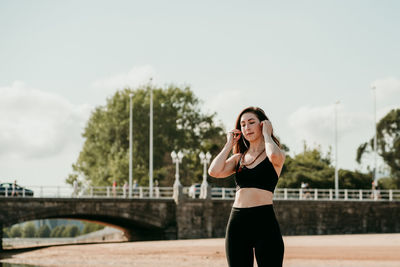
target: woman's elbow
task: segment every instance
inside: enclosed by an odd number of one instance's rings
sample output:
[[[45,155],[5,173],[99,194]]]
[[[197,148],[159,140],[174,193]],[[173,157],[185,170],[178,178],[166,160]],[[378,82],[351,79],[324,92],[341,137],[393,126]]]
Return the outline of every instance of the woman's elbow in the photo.
[[[213,168],[209,168],[208,170],[208,174],[212,177],[217,178],[221,178],[220,173],[214,170]]]
[[[209,168],[208,170],[208,174],[212,177],[216,177],[217,175],[217,174],[213,169]]]
[[[229,175],[225,175],[225,174],[221,172],[217,172],[212,170],[209,170],[208,173],[211,177],[216,178],[225,178]]]

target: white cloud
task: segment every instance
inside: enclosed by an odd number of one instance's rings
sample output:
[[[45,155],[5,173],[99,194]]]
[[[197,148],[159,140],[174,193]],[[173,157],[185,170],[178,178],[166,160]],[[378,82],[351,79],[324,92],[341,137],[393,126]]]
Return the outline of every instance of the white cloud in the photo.
[[[376,88],[375,93],[376,91],[376,113],[377,119],[376,117],[377,123],[392,110],[400,108],[400,80],[396,78],[390,77],[383,79],[378,79],[371,83]],[[371,124],[373,121],[373,107],[371,104]],[[372,97],[372,91],[371,94]]]
[[[146,66],[134,67],[126,73],[121,73],[112,75],[106,78],[100,79],[92,83],[92,86],[96,88],[105,89],[116,90],[114,89],[132,88],[148,83],[151,77],[155,83],[157,78],[156,73],[153,67],[149,65],[144,65]]]
[[[309,142],[312,140],[319,142],[324,141],[323,143],[325,143],[332,138],[332,128],[334,124],[333,110],[333,106],[319,107],[312,107],[304,106],[306,107],[301,107],[291,114],[288,118],[288,123],[294,132],[293,136],[294,135],[297,139],[297,141],[305,140]]]
[[[252,105],[252,99],[250,95],[246,92],[242,90],[225,90],[221,91],[215,90],[212,96],[205,96],[201,99],[207,99],[204,103],[205,109],[208,112],[217,112],[217,118],[221,120],[227,129],[225,130],[229,130],[234,127],[235,121],[240,112],[245,108],[249,106],[254,106],[254,102]]]
[[[42,158],[51,157],[60,153],[69,146],[79,144],[82,139],[80,135],[90,113],[90,107],[86,105],[77,106],[72,104],[64,98],[60,96],[28,87],[23,82],[15,82],[10,86],[0,87],[0,157],[5,158]]]
[[[395,78],[390,78],[380,79],[376,80],[371,84],[374,85],[376,89],[376,93],[377,101],[383,102],[390,101],[392,102],[393,99],[400,99],[400,80]]]
[[[324,148],[334,144],[335,132],[335,105],[330,105],[328,106],[311,107],[307,106],[301,107],[291,114],[288,119],[288,124],[293,132],[293,136],[297,139],[297,142],[301,142],[302,140],[306,140],[308,144],[316,145],[321,144]],[[347,135],[349,135],[364,129],[368,129],[372,122],[371,115],[357,112],[350,112],[344,109],[343,104],[339,104],[337,110],[337,120],[338,142]]]

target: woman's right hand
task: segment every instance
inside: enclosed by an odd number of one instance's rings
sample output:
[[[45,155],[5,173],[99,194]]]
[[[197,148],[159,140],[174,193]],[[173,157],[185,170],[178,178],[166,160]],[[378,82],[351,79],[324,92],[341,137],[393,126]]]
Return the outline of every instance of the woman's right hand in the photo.
[[[239,140],[241,137],[241,131],[237,129],[233,129],[227,133],[227,144],[231,145],[229,146],[234,146]]]

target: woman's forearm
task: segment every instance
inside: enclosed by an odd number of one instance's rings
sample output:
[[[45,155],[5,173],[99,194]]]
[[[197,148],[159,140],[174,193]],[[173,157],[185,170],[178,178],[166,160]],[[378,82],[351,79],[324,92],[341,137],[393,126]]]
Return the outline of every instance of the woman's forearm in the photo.
[[[232,145],[226,144],[225,145],[221,151],[214,159],[211,163],[209,168],[208,172],[210,176],[216,177],[221,173],[223,172],[226,162],[227,159],[232,149]]]
[[[283,153],[282,151],[272,138],[271,136],[264,136],[265,145],[266,153],[269,158],[276,156],[277,156],[281,157]]]

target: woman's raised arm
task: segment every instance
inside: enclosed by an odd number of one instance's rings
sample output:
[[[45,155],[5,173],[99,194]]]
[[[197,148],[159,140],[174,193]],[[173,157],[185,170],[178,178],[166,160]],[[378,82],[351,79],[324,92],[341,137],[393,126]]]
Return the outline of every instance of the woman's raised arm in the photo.
[[[217,178],[224,178],[229,176],[235,172],[235,168],[239,158],[241,154],[233,154],[228,160],[228,157],[233,147],[237,142],[241,136],[241,132],[235,128],[227,134],[227,142],[222,150],[214,159],[211,163],[208,172],[210,176]]]

